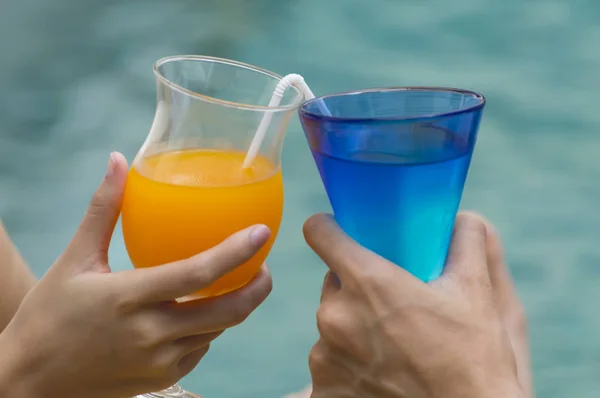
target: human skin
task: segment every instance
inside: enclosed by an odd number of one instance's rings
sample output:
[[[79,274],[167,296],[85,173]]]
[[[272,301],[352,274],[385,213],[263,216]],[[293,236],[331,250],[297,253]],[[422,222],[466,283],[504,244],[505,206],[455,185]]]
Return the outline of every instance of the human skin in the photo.
[[[178,304],[175,300],[206,287],[233,269],[249,260],[268,240],[271,232],[265,225],[257,225],[238,232],[213,248],[186,259],[157,267],[112,273],[108,260],[108,247],[119,215],[128,167],[122,155],[114,153],[110,158],[106,175],[95,194],[80,226],[68,247],[39,282],[27,293],[7,327],[0,334],[0,397],[21,398],[126,398],[151,391],[157,391],[172,385],[192,370],[208,351],[211,342],[227,329],[244,321],[266,298],[271,291],[272,281],[266,265],[247,286],[232,293],[215,298]]]
[[[457,217],[450,250],[444,274],[437,280],[427,284],[421,282],[399,267],[363,248],[342,232],[330,215],[317,215],[307,221],[304,231],[307,242],[329,268],[323,287],[321,303],[317,316],[320,338],[311,351],[309,361],[313,386],[295,397],[330,398],[388,398],[527,398],[533,395],[525,315],[506,265],[498,235],[490,223],[477,214],[463,213]]]
[[[5,328],[13,317],[24,297],[36,283],[36,279],[8,235],[2,223],[0,221],[0,332]]]

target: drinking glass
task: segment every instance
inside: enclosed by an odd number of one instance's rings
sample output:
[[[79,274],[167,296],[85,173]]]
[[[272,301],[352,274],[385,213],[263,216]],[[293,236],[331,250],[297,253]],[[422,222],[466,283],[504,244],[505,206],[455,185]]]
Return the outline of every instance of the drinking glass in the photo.
[[[203,398],[202,396],[186,391],[177,385],[176,385],[157,393],[151,393],[139,395],[133,398]]]
[[[303,99],[301,93],[293,87],[285,93],[278,107],[267,106],[281,75],[243,63],[218,58],[199,56],[175,56],[159,60],[154,67],[157,84],[157,108],[151,130],[133,162],[128,177],[122,208],[122,227],[127,250],[134,267],[152,267],[186,258],[215,246],[235,232],[255,224],[266,224],[271,230],[271,238],[252,259],[221,278],[212,285],[178,301],[219,296],[243,287],[258,273],[272,246],[281,222],[283,207],[283,187],[281,171],[282,146],[288,122]],[[268,112],[272,117],[258,155],[249,168],[242,168],[246,153],[261,121]],[[145,397],[186,397],[177,385],[170,389]]]
[[[485,102],[483,95],[464,90],[430,87],[403,87],[365,90],[331,95],[307,101],[299,108],[301,122],[337,221],[343,230],[360,244],[405,269],[426,283],[440,276],[445,263],[454,222],[461,198]]]

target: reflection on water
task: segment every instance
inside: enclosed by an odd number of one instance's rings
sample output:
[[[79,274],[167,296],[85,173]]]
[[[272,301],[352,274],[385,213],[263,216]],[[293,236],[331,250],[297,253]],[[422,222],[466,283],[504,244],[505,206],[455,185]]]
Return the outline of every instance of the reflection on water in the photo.
[[[110,150],[121,150],[131,160],[146,135],[155,109],[155,84],[150,65],[159,57],[181,53],[195,53],[226,57],[257,64],[280,73],[302,72],[316,93],[389,85],[441,85],[475,89],[487,95],[488,103],[462,207],[480,209],[499,225],[509,249],[508,256],[530,316],[538,396],[550,398],[596,397],[600,384],[600,316],[595,309],[600,281],[600,210],[600,166],[596,161],[600,146],[597,136],[600,120],[595,93],[600,90],[600,51],[600,4],[592,0],[465,0],[393,1],[389,0],[301,1],[226,1],[91,0],[7,0],[0,11],[0,89],[0,214],[28,260],[40,276],[68,242],[104,169]],[[273,296],[246,324],[228,332],[214,346],[206,359],[182,384],[211,398],[276,397],[304,385],[308,378],[306,355],[317,334],[314,319],[324,268],[302,242],[301,224],[309,214],[329,208],[298,123],[294,121],[289,130],[283,159],[287,202],[281,234],[270,260],[275,280]],[[115,269],[130,268],[120,235],[116,235],[111,258]]]

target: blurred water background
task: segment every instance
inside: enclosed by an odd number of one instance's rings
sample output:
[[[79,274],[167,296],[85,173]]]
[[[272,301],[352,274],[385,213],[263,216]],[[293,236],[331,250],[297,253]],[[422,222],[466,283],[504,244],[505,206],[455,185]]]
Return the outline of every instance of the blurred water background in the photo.
[[[194,0],[3,0],[0,13],[0,215],[25,257],[40,277],[68,243],[102,174],[110,151],[120,150],[131,160],[147,134],[154,113],[155,86],[151,68],[155,59],[172,54],[201,54],[225,57],[251,63],[282,73],[301,72],[316,93],[391,85],[439,85],[473,89],[486,94],[488,103],[462,206],[482,211],[498,225],[507,246],[510,263],[529,314],[537,393],[543,398],[598,397],[600,379],[600,316],[598,309],[600,278],[600,152],[598,96],[600,89],[600,2],[589,0],[401,0]],[[245,324],[224,334],[199,367],[182,384],[211,398],[278,397],[301,387],[308,381],[307,354],[316,337],[315,314],[325,268],[307,248],[301,236],[301,224],[310,214],[330,209],[297,120],[292,121],[283,153],[287,203],[281,232],[269,261],[275,278],[275,291],[263,307]],[[124,269],[130,267],[119,230],[111,249],[113,268]]]

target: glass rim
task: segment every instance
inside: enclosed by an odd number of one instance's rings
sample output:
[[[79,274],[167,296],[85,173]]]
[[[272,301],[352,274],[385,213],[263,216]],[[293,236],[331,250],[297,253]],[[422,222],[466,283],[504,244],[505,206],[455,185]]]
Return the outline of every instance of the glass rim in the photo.
[[[468,113],[482,109],[486,103],[486,99],[483,95],[473,91],[448,87],[426,86],[396,86],[392,87],[384,87],[354,90],[320,96],[306,101],[299,107],[299,113],[304,116],[323,121],[338,122],[364,123],[375,122],[413,122],[431,120]],[[476,104],[460,109],[417,116],[400,116],[378,117],[363,117],[341,116],[326,115],[308,110],[307,107],[319,100],[336,97],[340,97],[367,93],[388,92],[393,92],[438,92],[453,93],[473,97],[479,100]]]
[[[283,80],[283,76],[269,70],[245,63],[224,58],[199,55],[175,55],[161,58],[154,63],[153,72],[157,79],[170,88],[184,95],[200,100],[232,108],[254,111],[289,111],[297,109],[304,101],[304,96],[299,89],[293,86],[290,87],[298,94],[297,99],[292,103],[287,105],[271,106],[255,105],[224,100],[199,93],[181,86],[173,82],[160,73],[159,68],[163,65],[174,62],[185,61],[209,62],[234,66],[267,76],[279,81]]]

